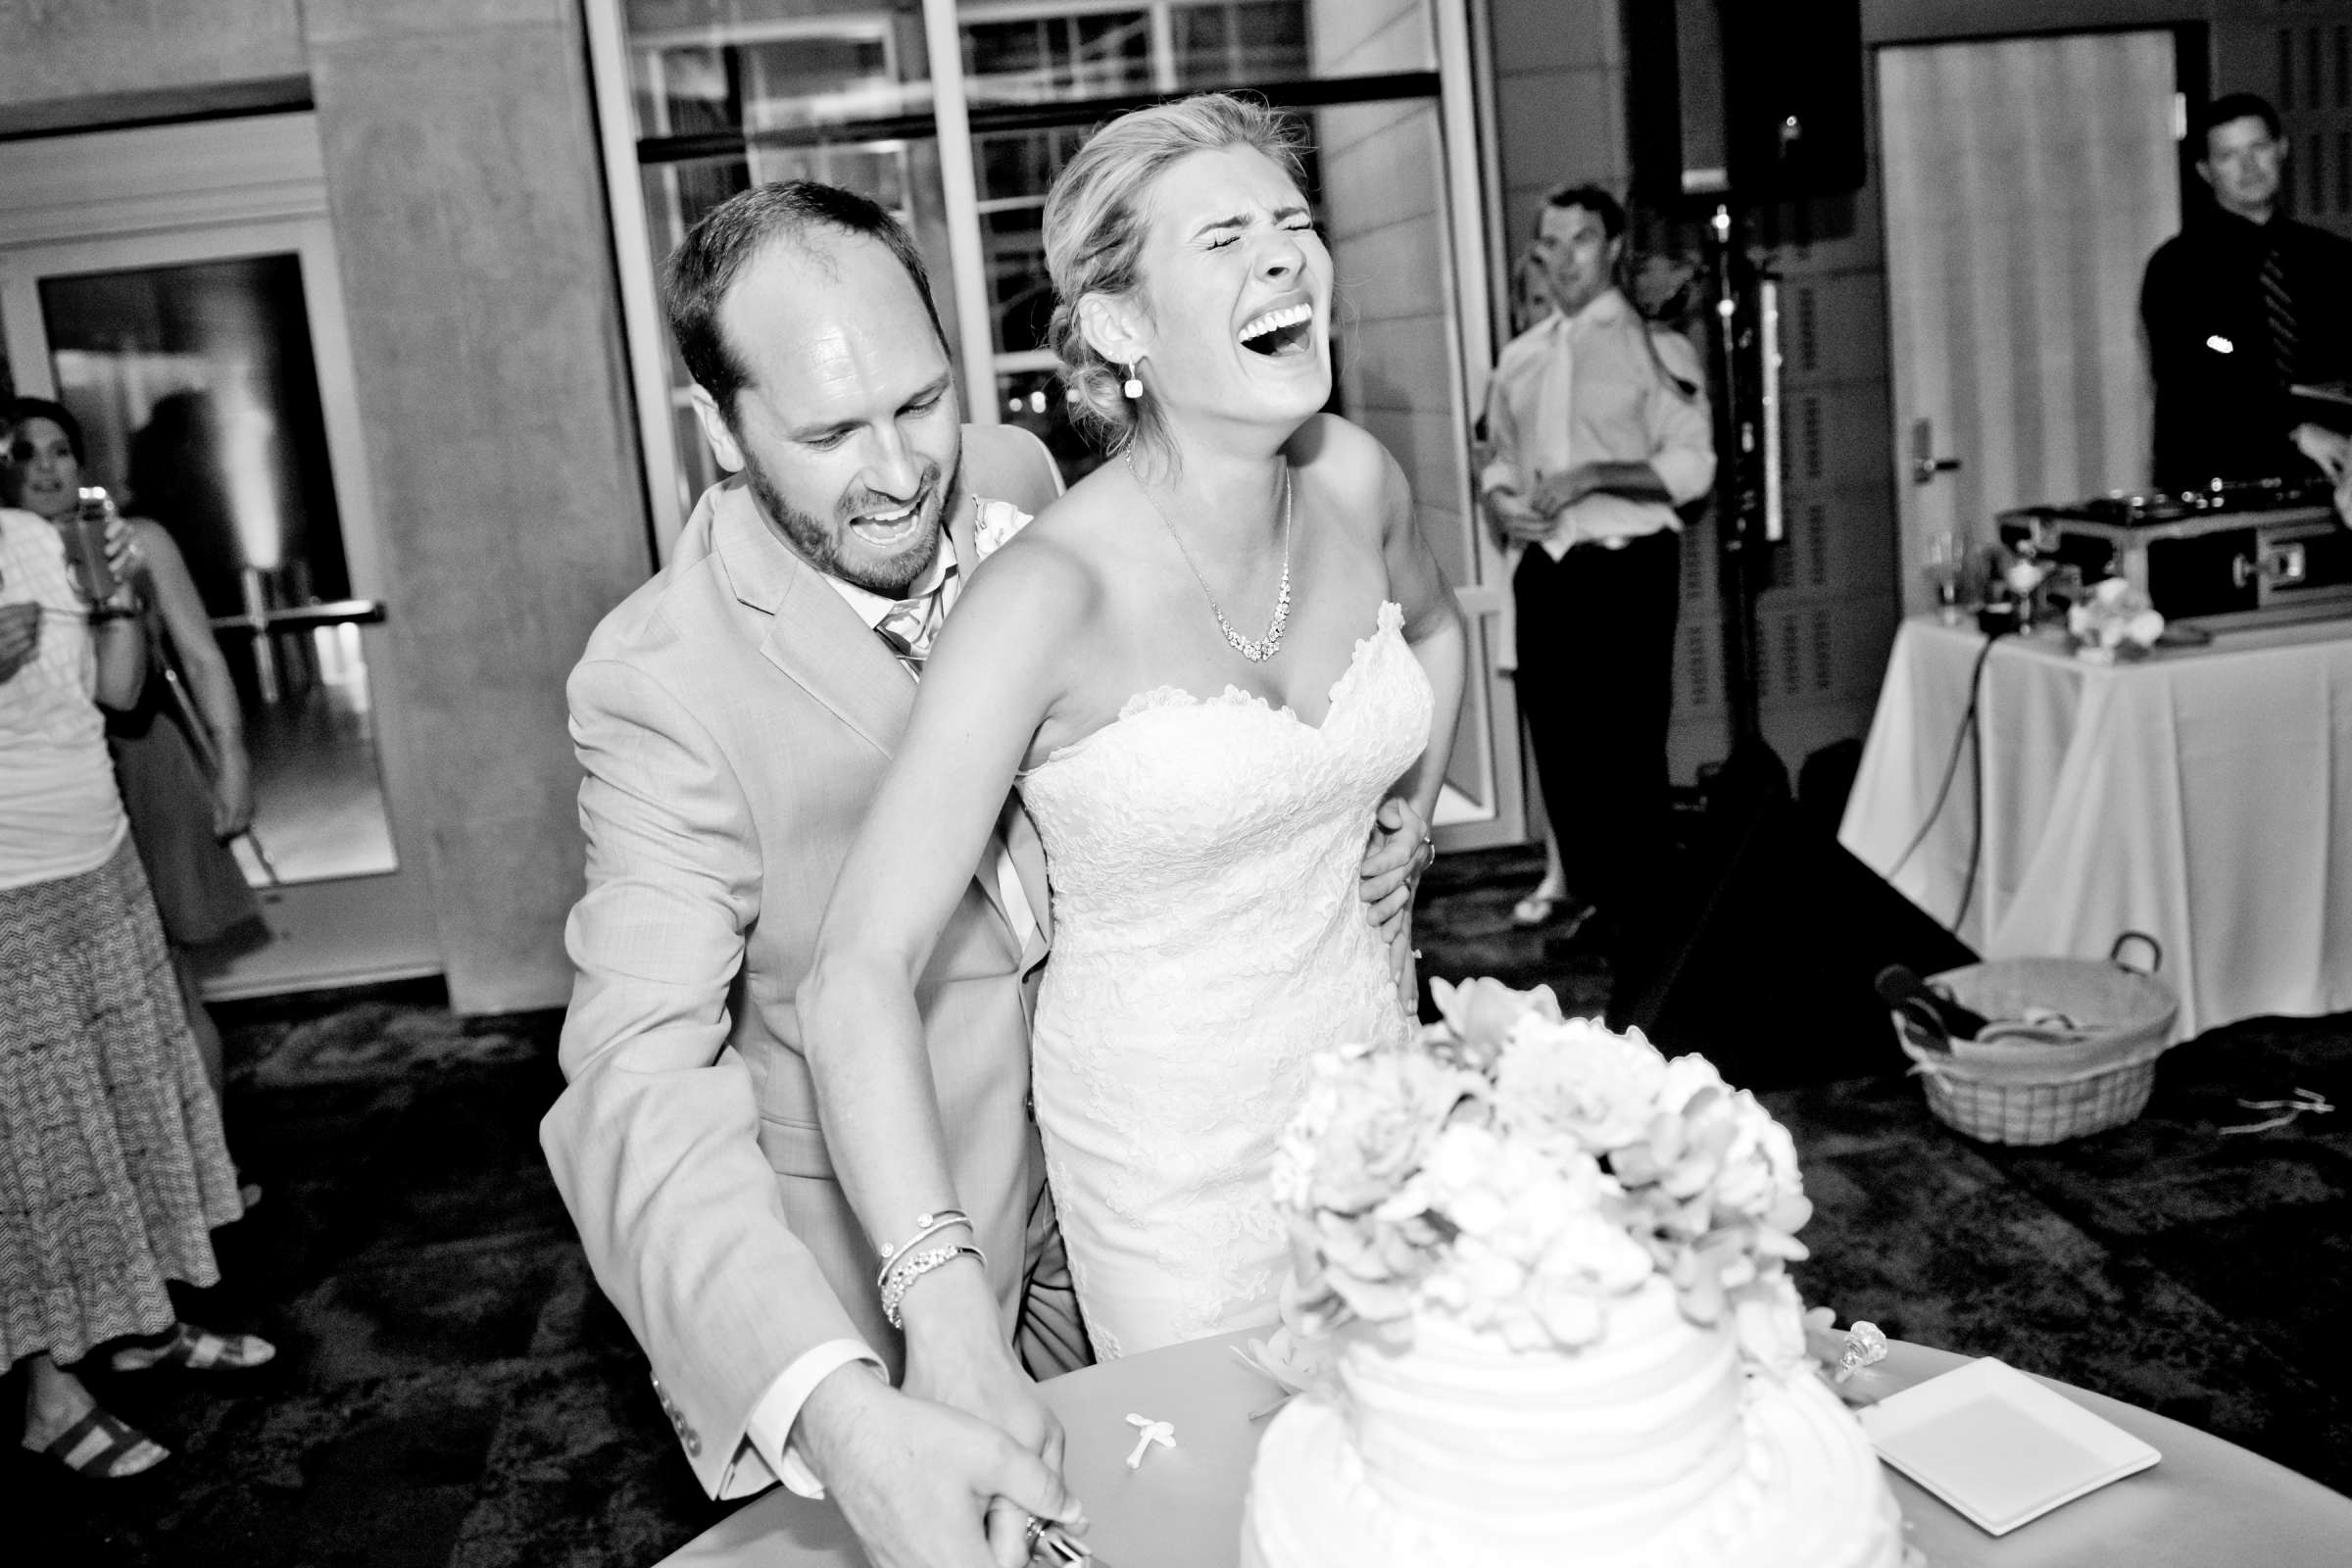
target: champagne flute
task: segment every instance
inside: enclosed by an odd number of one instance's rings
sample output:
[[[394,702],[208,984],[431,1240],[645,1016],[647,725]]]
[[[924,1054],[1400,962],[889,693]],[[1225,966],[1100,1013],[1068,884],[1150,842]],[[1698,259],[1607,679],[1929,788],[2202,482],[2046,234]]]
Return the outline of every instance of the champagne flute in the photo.
[[[1969,550],[1965,536],[1956,530],[1936,530],[1928,534],[1925,541],[1924,569],[1932,591],[1940,622],[1947,626],[1958,625],[1962,617],[1963,575]]]

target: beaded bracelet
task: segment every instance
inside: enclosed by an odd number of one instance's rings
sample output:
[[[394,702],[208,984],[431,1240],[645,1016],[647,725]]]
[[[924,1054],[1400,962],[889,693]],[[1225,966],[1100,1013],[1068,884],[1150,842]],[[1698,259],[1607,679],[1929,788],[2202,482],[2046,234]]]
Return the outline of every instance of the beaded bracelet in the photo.
[[[878,1250],[881,1264],[876,1277],[876,1289],[880,1290],[891,1275],[893,1260],[904,1256],[946,1230],[960,1226],[977,1231],[966,1213],[957,1208],[944,1208],[919,1214],[915,1218],[916,1231],[908,1240],[895,1246],[886,1244]]]
[[[896,1260],[904,1258],[944,1232],[959,1227],[976,1232],[977,1228],[962,1209],[943,1208],[937,1211],[918,1214],[915,1219],[916,1230],[906,1240],[894,1246],[886,1244],[879,1249],[880,1266],[876,1278],[877,1291],[887,1281]]]
[[[904,1329],[900,1308],[906,1290],[917,1279],[931,1271],[963,1256],[969,1255],[986,1268],[987,1260],[980,1249],[969,1245],[954,1245],[935,1248],[903,1255],[899,1263],[891,1270],[881,1289],[881,1302],[886,1319],[893,1329]]]

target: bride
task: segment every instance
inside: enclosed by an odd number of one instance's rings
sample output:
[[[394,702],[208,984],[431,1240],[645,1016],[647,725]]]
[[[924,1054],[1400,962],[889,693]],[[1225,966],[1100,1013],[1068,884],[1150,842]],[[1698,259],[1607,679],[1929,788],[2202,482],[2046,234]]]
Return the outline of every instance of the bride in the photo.
[[[1266,1188],[1275,1140],[1299,1102],[1311,1054],[1343,1041],[1392,1038],[1408,1028],[1409,931],[1386,949],[1355,896],[1361,851],[1384,797],[1404,796],[1429,820],[1453,734],[1466,662],[1460,619],[1396,463],[1364,430],[1320,411],[1330,397],[1330,260],[1300,194],[1298,145],[1272,111],[1208,94],[1129,114],[1097,133],[1055,182],[1044,218],[1056,347],[1079,411],[1110,433],[1117,454],[990,558],[941,634],[897,760],[838,881],[800,1004],[822,1115],[844,1186],[870,1235],[901,1238],[956,1201],[933,1088],[911,988],[1015,784],[1043,838],[1053,890],[1054,942],[1033,1026],[1033,1100],[1065,1244],[1097,1353],[1108,1357],[1271,1321],[1289,1248]],[[1004,1399],[1021,1375],[1002,1338],[984,1272],[962,1259],[931,1270],[904,1290],[910,1383]]]

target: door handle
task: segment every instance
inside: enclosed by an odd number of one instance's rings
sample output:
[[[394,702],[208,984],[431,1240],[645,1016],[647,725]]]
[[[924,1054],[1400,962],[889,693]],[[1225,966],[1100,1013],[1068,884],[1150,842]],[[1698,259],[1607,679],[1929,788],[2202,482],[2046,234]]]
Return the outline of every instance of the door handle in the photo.
[[[217,635],[256,635],[302,630],[336,624],[376,624],[386,619],[386,605],[378,600],[342,600],[269,610],[254,613],[213,618],[211,625]]]
[[[1920,487],[1929,484],[1940,473],[1956,471],[1961,467],[1961,460],[1955,457],[1937,458],[1934,456],[1934,440],[1932,420],[1922,416],[1913,422],[1911,434],[1911,481]]]

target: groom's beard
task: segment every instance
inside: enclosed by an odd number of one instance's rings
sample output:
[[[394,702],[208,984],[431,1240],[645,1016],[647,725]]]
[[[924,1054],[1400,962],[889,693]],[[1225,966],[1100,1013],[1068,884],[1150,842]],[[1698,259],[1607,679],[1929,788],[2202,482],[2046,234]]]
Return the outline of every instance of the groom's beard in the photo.
[[[862,489],[843,497],[836,510],[838,520],[830,524],[792,506],[757,461],[746,451],[745,480],[761,508],[797,555],[820,572],[883,597],[901,599],[930,568],[942,545],[945,488],[939,466],[927,464],[918,488],[918,508],[924,523],[908,545],[891,557],[845,562],[843,541],[854,538],[849,519],[864,513],[895,510],[902,502]]]

